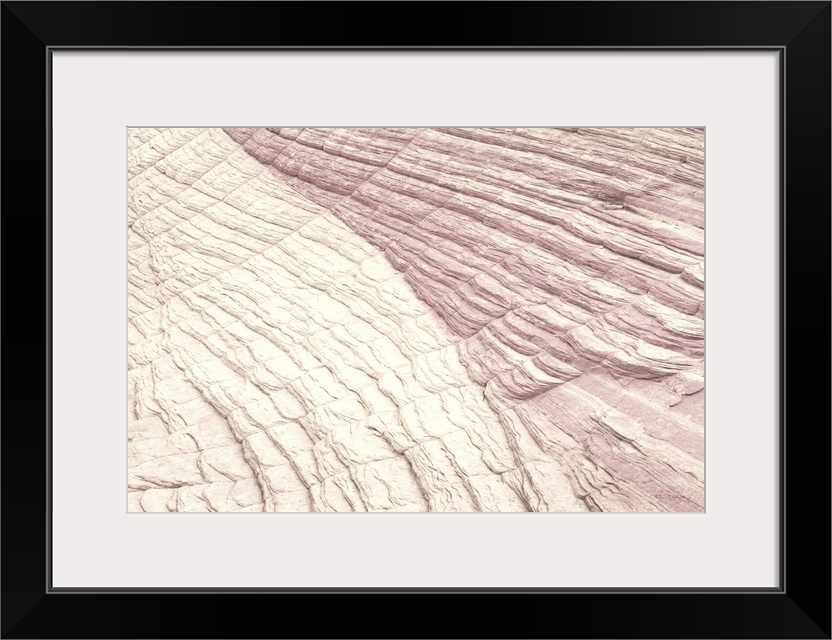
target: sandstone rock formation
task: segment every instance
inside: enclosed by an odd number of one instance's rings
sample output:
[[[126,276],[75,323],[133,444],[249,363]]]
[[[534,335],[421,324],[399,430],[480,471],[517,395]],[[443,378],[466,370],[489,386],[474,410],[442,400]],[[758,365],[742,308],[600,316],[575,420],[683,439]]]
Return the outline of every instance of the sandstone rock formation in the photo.
[[[128,509],[136,511],[704,511],[704,133],[703,129],[442,129],[129,129],[129,454]]]

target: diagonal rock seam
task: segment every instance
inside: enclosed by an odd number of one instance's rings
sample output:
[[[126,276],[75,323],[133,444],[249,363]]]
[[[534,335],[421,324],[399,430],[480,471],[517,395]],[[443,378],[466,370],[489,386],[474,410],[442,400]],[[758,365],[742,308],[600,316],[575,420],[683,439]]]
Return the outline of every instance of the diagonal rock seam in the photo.
[[[703,131],[694,129],[439,129],[130,130],[130,510],[701,511],[704,503],[703,432]]]

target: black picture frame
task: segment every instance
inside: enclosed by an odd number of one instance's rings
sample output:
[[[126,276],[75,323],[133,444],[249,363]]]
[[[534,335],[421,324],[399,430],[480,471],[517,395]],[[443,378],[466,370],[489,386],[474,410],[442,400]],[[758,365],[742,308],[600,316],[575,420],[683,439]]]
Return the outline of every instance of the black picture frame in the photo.
[[[239,2],[2,2],[2,298],[6,311],[2,319],[2,512],[0,632],[3,638],[439,637],[704,638],[830,638],[830,415],[829,410],[830,228],[830,2],[749,2],[329,3]],[[51,586],[50,558],[51,321],[50,76],[52,52],[65,48],[106,50],[132,48],[203,50],[215,48],[328,49],[456,49],[759,50],[778,51],[780,63],[780,439],[780,586],[772,589],[446,589],[164,590],[56,589]]]

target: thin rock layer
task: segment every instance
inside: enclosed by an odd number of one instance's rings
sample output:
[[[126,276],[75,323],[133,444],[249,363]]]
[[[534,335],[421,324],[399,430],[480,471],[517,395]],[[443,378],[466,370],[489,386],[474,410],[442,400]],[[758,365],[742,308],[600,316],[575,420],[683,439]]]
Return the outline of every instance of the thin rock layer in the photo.
[[[703,343],[703,130],[697,129],[282,129],[178,130],[130,130],[130,508],[135,510],[702,511],[704,506]]]

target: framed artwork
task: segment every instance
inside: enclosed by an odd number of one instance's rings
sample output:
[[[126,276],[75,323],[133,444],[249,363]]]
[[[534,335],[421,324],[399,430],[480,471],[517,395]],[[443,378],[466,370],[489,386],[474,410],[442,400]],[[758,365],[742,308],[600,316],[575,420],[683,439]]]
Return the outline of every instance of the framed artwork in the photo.
[[[255,3],[2,3],[5,191],[6,417],[3,439],[3,637],[207,637],[397,635],[388,630],[348,632],[343,614],[379,594],[411,607],[427,596],[439,612],[429,619],[408,615],[408,635],[437,636],[435,621],[467,604],[502,608],[498,616],[471,613],[458,633],[512,637],[830,637],[828,384],[813,361],[826,351],[830,198],[830,4],[826,2],[664,3],[488,3],[455,19],[457,3],[397,5],[411,11],[395,42],[374,25],[395,5]],[[334,611],[313,624],[281,613],[277,627],[242,608],[271,611],[305,596]],[[555,614],[544,625],[521,611],[542,604]]]

